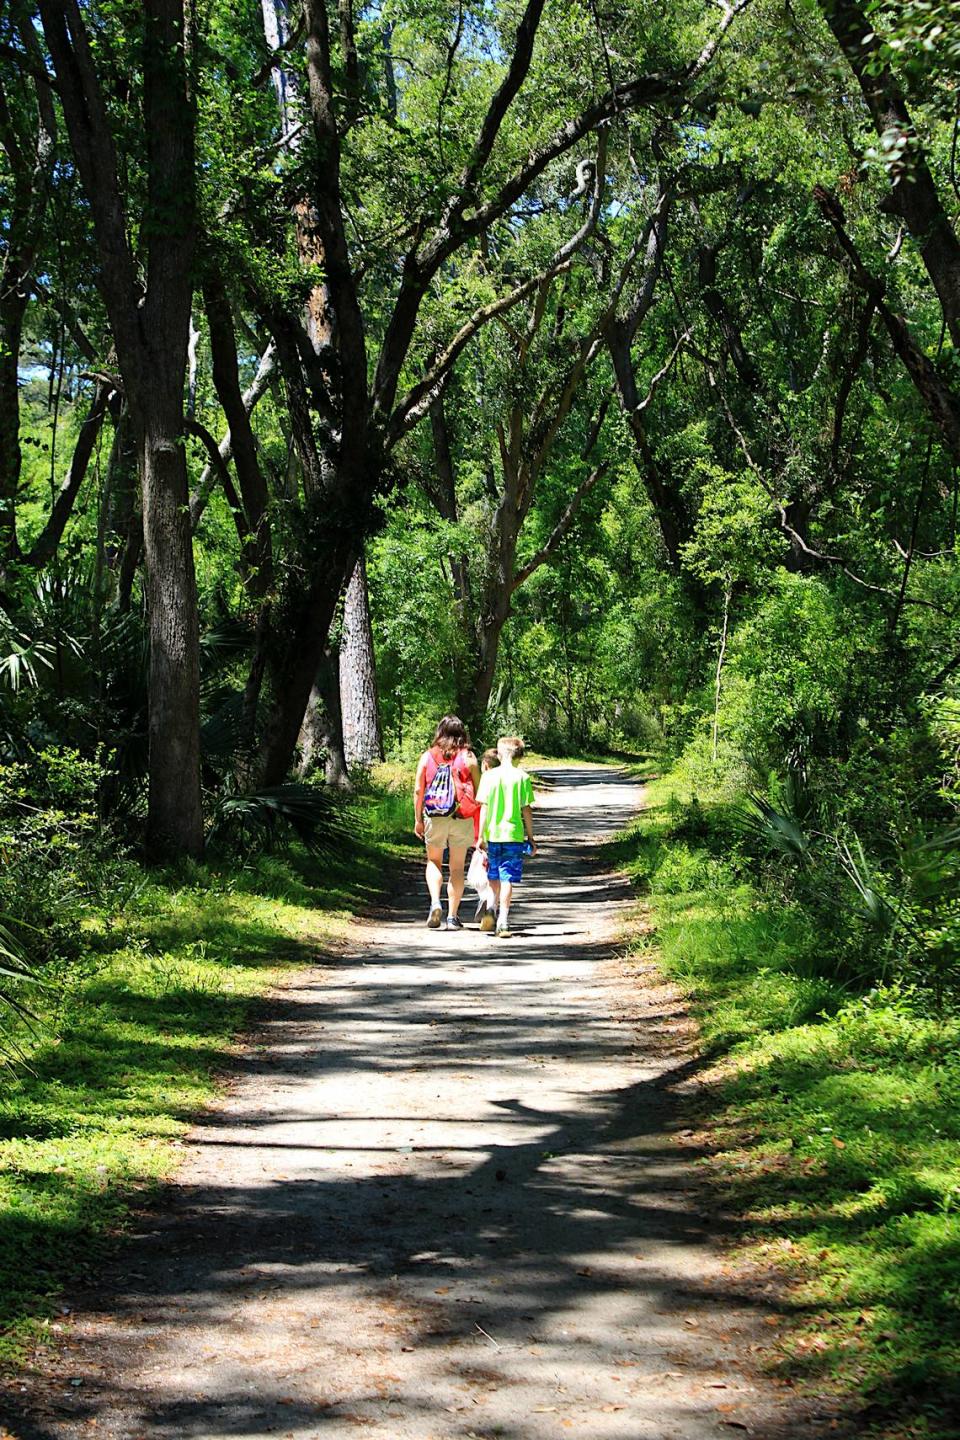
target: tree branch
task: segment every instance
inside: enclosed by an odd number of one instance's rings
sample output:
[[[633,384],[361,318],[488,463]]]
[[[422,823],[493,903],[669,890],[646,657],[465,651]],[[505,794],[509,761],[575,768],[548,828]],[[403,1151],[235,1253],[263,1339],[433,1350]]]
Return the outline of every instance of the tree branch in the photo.
[[[444,378],[472,336],[487,323],[520,303],[540,286],[548,276],[553,276],[568,268],[573,262],[568,259],[558,266],[539,273],[510,292],[476,311],[455,335],[424,377],[411,388],[399,403],[391,419],[386,442],[391,446],[418,423],[429,409]]]
[[[74,506],[107,411],[107,403],[114,389],[110,383],[100,379],[97,383],[90,407],[81,427],[66,477],[54,501],[50,515],[42,531],[25,557],[25,562],[36,568],[45,565],[55,554]]]
[[[254,380],[243,394],[243,407],[249,416],[265,393],[276,370],[276,348],[271,340],[261,357]],[[191,530],[196,531],[215,484],[220,475],[220,470],[211,462],[204,468],[190,502]],[[233,456],[233,439],[229,428],[217,447],[219,458],[226,464]]]
[[[439,233],[450,233],[472,199],[475,186],[489,158],[504,118],[526,77],[531,62],[535,39],[546,0],[528,0],[518,27],[510,65],[488,108],[472,153],[442,214],[439,227]]]
[[[832,228],[844,253],[850,262],[851,273],[862,290],[870,297],[887,330],[894,348],[955,461],[960,462],[960,406],[935,365],[914,340],[905,319],[890,308],[885,299],[885,286],[868,269],[845,227],[845,215],[838,198],[824,187],[816,185],[813,193],[822,213]]]
[[[521,569],[516,572],[511,583],[511,594],[515,592],[556,550],[560,543],[571,527],[586,496],[593,488],[609,467],[609,461],[603,461],[583,480],[574,493],[556,525],[545,543]]]
[[[704,46],[697,58],[688,69],[687,76],[688,80],[694,80],[706,69],[713,59],[733,23],[748,6],[752,0],[737,0],[737,3],[731,5],[725,0],[719,0],[722,12],[722,19],[717,31]]]
[[[796,550],[813,562],[835,567],[861,588],[873,593],[881,594],[896,601],[898,597],[897,591],[868,581],[849,568],[843,557],[816,550],[810,546],[805,537],[791,525],[787,509],[752,457],[746,441],[731,411],[724,392],[713,372],[709,372],[712,384],[720,397],[722,408],[748,466],[774,506],[780,528]],[[943,614],[950,613],[937,603],[920,597],[904,596],[902,602],[932,609]]]
[[[241,548],[246,546],[250,537],[250,529],[226,462],[222,456],[216,440],[207,427],[194,419],[184,419],[184,433],[199,438],[206,448],[210,463],[223,488],[230,509],[233,516]]]

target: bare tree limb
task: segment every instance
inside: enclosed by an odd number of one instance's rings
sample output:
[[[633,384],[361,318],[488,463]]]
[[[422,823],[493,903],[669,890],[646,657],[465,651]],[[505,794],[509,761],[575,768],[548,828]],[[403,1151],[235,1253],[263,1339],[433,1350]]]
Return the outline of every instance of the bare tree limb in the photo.
[[[739,0],[734,4],[730,4],[725,0],[719,0],[722,16],[721,24],[704,46],[697,58],[689,68],[687,78],[691,80],[696,79],[712,61],[730,28],[738,17],[750,4],[752,0]]]

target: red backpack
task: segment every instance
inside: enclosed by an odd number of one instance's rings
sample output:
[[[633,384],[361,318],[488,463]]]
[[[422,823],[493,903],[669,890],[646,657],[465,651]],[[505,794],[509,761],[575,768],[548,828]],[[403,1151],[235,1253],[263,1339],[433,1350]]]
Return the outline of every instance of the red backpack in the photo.
[[[459,752],[451,761],[445,761],[436,746],[428,750],[424,778],[424,811],[429,814],[454,814],[457,818],[472,819],[479,809],[476,799],[473,779],[463,758],[463,752]],[[452,779],[455,799],[452,806],[443,805],[441,809],[435,807],[444,797],[439,792],[448,791],[447,778],[443,771],[448,771]],[[428,802],[432,797],[436,801],[433,808]]]

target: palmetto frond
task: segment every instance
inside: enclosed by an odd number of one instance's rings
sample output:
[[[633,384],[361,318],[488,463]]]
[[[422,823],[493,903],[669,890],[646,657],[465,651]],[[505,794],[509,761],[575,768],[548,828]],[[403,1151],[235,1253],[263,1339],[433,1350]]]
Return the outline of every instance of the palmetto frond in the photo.
[[[327,792],[307,784],[293,782],[246,793],[226,791],[216,801],[209,837],[212,843],[219,843],[245,850],[269,847],[292,833],[313,853],[333,852],[345,842],[347,833],[342,811]]]
[[[15,986],[24,983],[37,985],[41,983],[30,971],[28,961],[20,947],[6,926],[0,923],[0,1060],[7,1063],[25,1058],[22,1050],[5,1019],[9,1016],[28,1021],[36,1018],[16,993]]]
[[[802,865],[809,863],[811,852],[811,840],[795,816],[777,809],[765,797],[752,792],[747,797],[740,814],[741,823],[745,831],[750,834],[771,850],[789,857]]]

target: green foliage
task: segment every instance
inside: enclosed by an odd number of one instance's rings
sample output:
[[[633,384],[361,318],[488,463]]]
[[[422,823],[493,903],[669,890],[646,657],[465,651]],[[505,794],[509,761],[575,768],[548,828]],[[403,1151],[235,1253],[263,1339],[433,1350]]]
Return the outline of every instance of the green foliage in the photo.
[[[780,1267],[790,1285],[786,1304],[787,1328],[772,1362],[798,1392],[830,1383],[863,1392],[863,1432],[891,1437],[913,1432],[948,1440],[960,1395],[956,1385],[960,1347],[955,1290],[960,1266],[960,1021],[955,1008],[936,1014],[930,987],[909,978],[853,998],[819,970],[822,939],[805,907],[748,878],[751,857],[736,851],[737,821],[728,809],[680,803],[671,776],[650,787],[650,807],[621,839],[619,856],[645,896],[651,918],[634,941],[635,952],[653,956],[690,997],[700,1024],[704,1051],[721,1062],[704,1080],[713,1130],[708,1172],[725,1212],[739,1218],[740,1232],[763,1264]],[[869,876],[856,848],[848,853],[863,883]],[[728,872],[718,886],[713,867],[720,862]]]
[[[0,765],[0,909],[21,946],[38,966],[74,961],[82,951],[81,924],[90,906],[109,895],[113,886],[121,884],[125,863],[117,856],[115,840],[101,825],[98,808],[101,774],[98,766],[70,750],[44,749],[34,756],[30,764]]]
[[[208,838],[214,848],[225,848],[247,856],[272,849],[289,835],[296,837],[313,854],[329,853],[343,844],[347,833],[340,807],[328,793],[309,784],[292,782],[284,785],[245,792],[223,791],[217,796]]]

